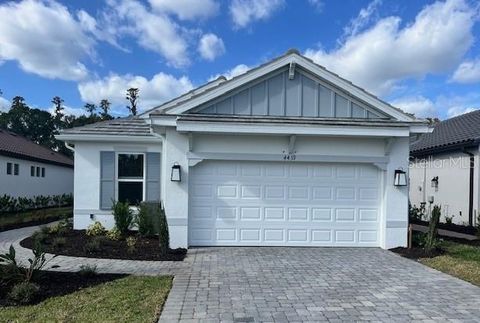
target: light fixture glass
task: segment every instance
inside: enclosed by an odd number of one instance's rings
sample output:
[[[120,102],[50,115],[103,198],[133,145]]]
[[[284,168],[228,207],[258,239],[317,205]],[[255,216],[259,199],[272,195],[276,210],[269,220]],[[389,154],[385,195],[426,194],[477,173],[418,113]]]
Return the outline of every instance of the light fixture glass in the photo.
[[[178,163],[174,163],[173,167],[172,165],[171,176],[171,181],[176,182],[181,182],[181,167]]]
[[[407,186],[407,179],[406,172],[401,169],[396,169],[394,175],[394,186]]]

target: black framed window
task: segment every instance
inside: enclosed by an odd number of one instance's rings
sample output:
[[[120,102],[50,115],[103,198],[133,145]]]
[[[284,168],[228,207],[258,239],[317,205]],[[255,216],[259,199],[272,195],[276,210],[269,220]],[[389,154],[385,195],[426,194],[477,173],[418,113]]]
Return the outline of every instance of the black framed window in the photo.
[[[14,175],[18,176],[19,174],[19,164],[15,163],[14,166]]]
[[[39,177],[40,177],[40,167],[37,166],[36,169],[36,176]]]
[[[127,202],[131,205],[136,205],[141,202],[144,198],[144,155],[136,153],[126,154],[128,153],[118,154],[118,173],[117,184],[118,200],[121,202]]]
[[[41,177],[45,177],[45,167],[42,167],[41,170]]]
[[[35,175],[35,166],[31,166],[30,171],[31,177],[34,177]]]
[[[7,165],[7,170],[6,168],[7,175],[12,175],[12,167],[13,167],[12,163],[8,162]]]

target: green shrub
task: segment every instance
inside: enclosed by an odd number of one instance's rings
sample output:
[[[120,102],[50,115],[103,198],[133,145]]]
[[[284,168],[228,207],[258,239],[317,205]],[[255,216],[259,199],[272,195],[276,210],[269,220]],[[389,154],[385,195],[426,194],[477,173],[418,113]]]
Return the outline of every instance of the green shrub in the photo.
[[[46,226],[41,226],[39,231],[44,234],[47,235],[49,235],[51,233],[50,229],[51,231],[50,227],[45,225]]]
[[[107,230],[106,236],[109,240],[113,241],[117,241],[121,239],[121,234],[119,230],[115,227],[108,231]]]
[[[97,275],[97,266],[95,265],[90,265],[86,264],[88,265],[82,265],[81,264],[80,269],[78,272],[81,276],[88,277],[92,277]]]
[[[16,253],[14,248],[11,244],[9,250],[6,254],[0,254],[0,289],[6,289],[10,286],[23,280],[24,278],[24,274],[22,269],[19,265],[16,260]]]
[[[64,234],[73,229],[73,224],[71,220],[67,218],[65,218],[63,219],[54,225],[49,227],[48,233],[51,234],[56,234],[60,235]]]
[[[67,242],[65,237],[55,237],[52,242],[52,246],[54,249],[58,249],[62,248],[66,245],[66,241]]]
[[[45,208],[55,206],[69,206],[73,205],[73,194],[63,194],[61,195],[45,196],[41,195],[30,198],[24,197],[14,197],[7,195],[0,196],[0,214],[5,213],[17,213],[26,211],[31,210]]]
[[[431,217],[428,230],[426,234],[425,241],[425,249],[427,252],[431,252],[437,245],[438,244],[437,237],[438,225],[441,214],[441,207],[437,205],[435,205],[431,213]]]
[[[23,305],[28,304],[32,302],[39,291],[40,290],[39,286],[33,283],[25,281],[14,285],[8,295],[8,299],[14,303]]]
[[[449,218],[449,216],[445,216],[445,223],[448,224],[452,224],[453,222],[454,215],[450,216]]]
[[[33,233],[31,237],[33,240],[34,244],[43,245],[47,243],[49,238],[49,235],[41,231],[37,231]]]
[[[425,216],[425,205],[423,204],[422,203],[420,207],[418,207],[415,205],[412,206],[409,202],[409,219],[414,220],[422,220]]]
[[[98,236],[105,235],[107,231],[103,225],[98,221],[95,221],[95,222],[87,227],[86,231],[86,235],[91,236]]]
[[[100,251],[104,242],[105,237],[100,236],[96,236],[89,241],[85,243],[84,247],[86,252],[90,253],[94,253]]]
[[[159,246],[162,253],[167,253],[170,248],[169,241],[169,233],[168,224],[164,208],[162,206],[158,206],[158,215],[159,213],[158,222]]]
[[[128,237],[126,240],[127,247],[127,251],[130,252],[134,252],[136,249],[137,239],[134,237]]]
[[[122,235],[125,235],[128,231],[133,221],[133,215],[132,211],[131,211],[128,203],[116,202],[114,201],[112,209],[116,228],[119,230]]]
[[[139,210],[135,217],[135,224],[137,225],[139,234],[144,237],[153,236],[155,233],[154,218],[158,216],[158,212],[156,212],[157,208],[155,204],[143,202],[139,205]]]

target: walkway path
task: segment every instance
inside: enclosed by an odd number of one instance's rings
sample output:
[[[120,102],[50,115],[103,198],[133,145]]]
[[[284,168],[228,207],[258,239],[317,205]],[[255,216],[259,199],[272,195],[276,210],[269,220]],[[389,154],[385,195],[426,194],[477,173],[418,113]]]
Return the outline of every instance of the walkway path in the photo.
[[[78,271],[82,265],[95,265],[99,273],[122,273],[140,275],[154,275],[173,274],[183,269],[190,268],[192,258],[188,254],[184,261],[149,261],[129,260],[107,259],[86,258],[82,257],[57,256],[50,261],[47,266],[47,270],[66,271]],[[34,255],[31,250],[21,247],[19,242],[30,235],[34,232],[40,229],[40,226],[35,226],[0,232],[0,253],[2,254],[8,251],[11,244],[15,247],[17,257],[21,262],[25,262]],[[54,256],[50,254],[46,254],[48,259]]]

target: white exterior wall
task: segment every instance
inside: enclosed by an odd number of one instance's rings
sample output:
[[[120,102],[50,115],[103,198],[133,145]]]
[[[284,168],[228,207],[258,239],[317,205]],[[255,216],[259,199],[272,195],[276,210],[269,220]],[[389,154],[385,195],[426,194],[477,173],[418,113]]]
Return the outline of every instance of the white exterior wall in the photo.
[[[114,226],[114,221],[111,211],[105,210],[100,210],[100,151],[130,152],[161,152],[162,147],[160,139],[158,143],[151,144],[139,143],[75,142],[75,152],[74,181],[75,185],[74,196],[74,229],[85,229],[95,221],[100,221],[108,230]]]
[[[469,192],[470,170],[470,157],[464,153],[458,152],[454,152],[428,157],[424,160],[415,161],[411,163],[410,170],[410,201],[412,205],[420,206],[420,202],[427,202],[427,210],[428,208],[428,196],[434,196],[434,205],[440,205],[442,209],[442,215],[441,220],[445,222],[445,216],[453,216],[453,222],[459,224],[468,224],[469,218]],[[479,207],[479,185],[478,181],[479,157],[477,152],[475,157],[474,186],[474,215],[478,213]],[[431,179],[438,176],[439,180],[438,189],[431,187]]]
[[[351,156],[354,164],[356,156],[384,157],[389,155],[390,160],[383,172],[382,184],[384,189],[382,201],[381,242],[381,248],[390,248],[407,245],[408,208],[408,187],[393,187],[394,170],[399,168],[408,169],[409,146],[408,138],[394,139],[387,152],[385,139],[377,138],[311,137],[297,137],[295,148],[297,155]],[[188,161],[186,157],[189,146],[189,137],[173,130],[167,130],[164,154],[164,170],[168,175],[167,179],[164,175],[166,210],[169,223],[172,247],[188,247]],[[193,135],[192,153],[243,153],[251,156],[258,154],[260,161],[262,154],[278,154],[279,158],[284,151],[288,151],[289,140],[287,136],[243,135]],[[169,181],[169,170],[176,161],[182,166],[182,183],[175,183]]]
[[[71,168],[33,161],[26,160],[4,156],[0,156],[0,196],[5,194],[16,197],[31,197],[39,195],[54,195],[69,194],[73,192],[73,174],[74,170]],[[19,176],[7,175],[7,162],[19,164]],[[45,168],[45,177],[32,177],[30,171],[31,166]],[[12,166],[12,175],[13,173],[13,164]]]

